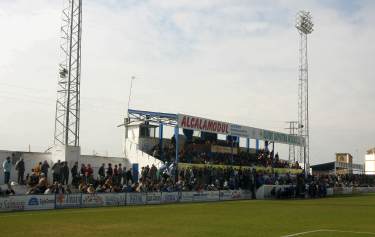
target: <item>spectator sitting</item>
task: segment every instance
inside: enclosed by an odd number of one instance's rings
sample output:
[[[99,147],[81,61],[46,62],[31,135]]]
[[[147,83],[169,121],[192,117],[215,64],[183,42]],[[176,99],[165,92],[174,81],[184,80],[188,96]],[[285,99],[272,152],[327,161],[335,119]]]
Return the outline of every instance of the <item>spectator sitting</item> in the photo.
[[[67,185],[65,191],[66,194],[71,194],[72,193],[71,188],[71,186],[69,185]]]
[[[10,184],[7,184],[7,188],[6,190],[2,190],[0,186],[0,197],[3,196],[11,196],[15,195],[15,192],[12,188]]]
[[[65,189],[61,183],[59,183],[57,187],[54,191],[55,194],[65,194]]]
[[[44,194],[44,193],[48,187],[47,179],[46,178],[44,173],[41,173],[39,181],[37,185],[29,190],[28,194]]]
[[[87,190],[87,193],[90,194],[94,194],[95,193],[95,189],[93,185],[94,184],[90,184]]]
[[[27,184],[31,187],[33,187],[38,184],[39,180],[39,178],[37,174],[35,172],[33,168],[32,170],[32,174],[28,177]]]

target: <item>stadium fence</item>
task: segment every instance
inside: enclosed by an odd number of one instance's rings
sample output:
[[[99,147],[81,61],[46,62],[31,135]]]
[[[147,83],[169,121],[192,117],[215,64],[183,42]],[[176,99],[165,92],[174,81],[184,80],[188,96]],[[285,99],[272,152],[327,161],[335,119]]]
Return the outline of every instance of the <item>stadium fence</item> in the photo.
[[[40,195],[28,195],[16,196],[0,197],[0,212],[22,211],[43,210],[74,208],[103,207],[145,205],[152,205],[174,203],[214,202],[221,201],[246,200],[251,199],[251,192],[247,190],[223,190],[219,191],[185,192],[163,192],[141,193],[106,193],[84,194],[80,193],[72,194]],[[359,187],[347,188],[331,188],[327,190],[327,196],[335,195],[364,193],[375,193],[375,187]],[[275,187],[279,188],[283,186],[267,185],[263,185],[257,192],[257,199],[271,199],[270,191]]]

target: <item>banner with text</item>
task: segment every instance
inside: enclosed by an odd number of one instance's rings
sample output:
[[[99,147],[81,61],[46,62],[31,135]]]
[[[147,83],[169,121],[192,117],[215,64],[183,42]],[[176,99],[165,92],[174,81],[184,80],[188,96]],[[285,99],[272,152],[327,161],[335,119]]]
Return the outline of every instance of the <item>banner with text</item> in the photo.
[[[0,197],[0,212],[17,211],[21,211],[25,210],[25,203],[28,197],[26,196],[10,196],[8,197]]]
[[[57,194],[56,197],[56,207],[57,209],[64,208],[77,208],[81,207],[82,195],[83,194]]]
[[[178,114],[178,125],[180,128],[206,132],[212,133],[229,135],[247,138],[254,139],[273,141],[277,143],[296,145],[300,146],[304,146],[305,142],[305,138],[294,135],[267,130],[251,127],[234,124],[198,117],[182,114]]]
[[[212,120],[193,116],[181,114],[178,114],[178,126],[181,128],[194,130],[207,132],[212,133],[229,135],[230,133],[230,125],[229,123]]]
[[[30,195],[32,196],[27,196],[27,198],[25,204],[25,210],[43,210],[54,209],[55,207],[55,195]]]

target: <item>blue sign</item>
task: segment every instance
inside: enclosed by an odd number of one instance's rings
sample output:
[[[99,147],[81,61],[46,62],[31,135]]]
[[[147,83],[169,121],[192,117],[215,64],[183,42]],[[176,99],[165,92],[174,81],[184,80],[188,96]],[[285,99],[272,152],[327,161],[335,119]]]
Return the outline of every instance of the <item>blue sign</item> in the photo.
[[[28,205],[31,206],[38,206],[39,205],[39,201],[38,198],[34,197],[33,197],[29,199]]]

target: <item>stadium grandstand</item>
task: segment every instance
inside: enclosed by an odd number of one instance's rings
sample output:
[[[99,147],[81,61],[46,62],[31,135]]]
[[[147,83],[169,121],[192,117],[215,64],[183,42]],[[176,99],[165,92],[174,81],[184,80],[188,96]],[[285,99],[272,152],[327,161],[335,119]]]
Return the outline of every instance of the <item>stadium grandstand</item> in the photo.
[[[275,143],[279,143],[304,147],[304,138],[299,136],[245,126],[182,114],[175,114],[137,110],[129,109],[128,113],[129,117],[125,121],[125,153],[131,162],[142,166],[153,165],[159,166],[165,164],[174,164],[178,166],[227,166],[247,168],[252,167],[259,169],[271,168],[277,172],[282,173],[287,173],[289,172],[298,173],[302,172],[300,164],[281,159],[275,149]],[[165,138],[165,126],[173,127],[174,135],[170,138]],[[241,147],[240,139],[246,139],[246,147]],[[260,150],[260,141],[264,141],[264,148]],[[255,141],[255,148],[250,148],[251,141]],[[220,136],[224,138],[220,140]]]

